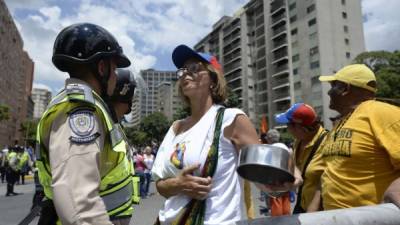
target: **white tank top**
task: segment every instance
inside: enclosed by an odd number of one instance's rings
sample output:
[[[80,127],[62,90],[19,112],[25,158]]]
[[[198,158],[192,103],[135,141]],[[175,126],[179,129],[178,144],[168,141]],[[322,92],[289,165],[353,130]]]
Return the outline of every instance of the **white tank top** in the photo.
[[[237,115],[245,113],[241,110],[233,108],[229,108],[225,110],[221,130],[217,168],[212,181],[212,188],[206,200],[205,225],[219,225],[230,224],[244,219],[243,211],[243,205],[242,188],[240,184],[240,179],[236,171],[238,164],[238,153],[231,141],[227,139],[223,136],[223,129],[231,124]],[[153,177],[155,180],[174,177],[182,171],[179,167],[184,167],[197,163],[201,163],[201,171],[213,138],[215,123],[215,118],[219,105],[213,105],[205,115],[192,128],[185,132],[176,136],[171,126],[160,147],[152,170]],[[176,195],[167,199],[159,213],[159,218],[162,224],[170,224],[180,211],[191,199],[184,195]],[[201,174],[198,171],[197,175]]]

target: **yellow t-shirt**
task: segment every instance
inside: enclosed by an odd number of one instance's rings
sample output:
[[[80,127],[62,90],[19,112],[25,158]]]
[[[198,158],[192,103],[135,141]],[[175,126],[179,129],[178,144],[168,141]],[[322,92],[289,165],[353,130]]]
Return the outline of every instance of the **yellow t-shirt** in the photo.
[[[342,121],[338,123],[328,135],[320,150],[323,158],[326,163],[326,169],[321,178],[322,186],[322,190],[323,206],[325,210],[354,207],[377,204],[381,202],[384,193],[387,188],[396,178],[400,177],[400,108],[389,104],[372,100],[361,103],[349,116],[345,116]]]
[[[320,183],[320,179],[323,172],[325,168],[324,163],[321,156],[320,147],[314,154],[306,170],[305,175],[303,178],[304,182],[303,183],[301,201],[301,205],[304,210],[306,210],[312,200],[316,190]],[[320,136],[326,130],[321,126],[318,131],[311,141],[308,143],[301,154],[297,151],[300,141],[296,140],[294,144],[296,166],[298,167],[301,172],[304,170],[305,164],[310,155],[314,145],[317,140]],[[322,141],[320,145],[322,145]]]

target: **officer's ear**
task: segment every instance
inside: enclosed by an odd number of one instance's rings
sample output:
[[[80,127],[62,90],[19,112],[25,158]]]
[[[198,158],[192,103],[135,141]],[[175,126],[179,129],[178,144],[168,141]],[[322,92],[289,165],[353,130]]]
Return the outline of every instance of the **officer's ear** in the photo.
[[[97,71],[100,76],[105,76],[107,75],[109,71],[110,63],[108,62],[104,59],[100,59],[97,64]]]

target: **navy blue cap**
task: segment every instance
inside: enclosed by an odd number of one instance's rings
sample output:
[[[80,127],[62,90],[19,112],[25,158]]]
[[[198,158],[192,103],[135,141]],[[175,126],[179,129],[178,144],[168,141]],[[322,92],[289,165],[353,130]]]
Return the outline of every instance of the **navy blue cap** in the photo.
[[[175,65],[178,69],[183,67],[183,66],[185,62],[186,61],[191,58],[195,58],[208,63],[212,65],[216,70],[221,70],[221,66],[218,61],[216,57],[212,55],[206,53],[198,52],[195,51],[189,47],[185,45],[178,45],[174,50],[172,54],[172,59]]]

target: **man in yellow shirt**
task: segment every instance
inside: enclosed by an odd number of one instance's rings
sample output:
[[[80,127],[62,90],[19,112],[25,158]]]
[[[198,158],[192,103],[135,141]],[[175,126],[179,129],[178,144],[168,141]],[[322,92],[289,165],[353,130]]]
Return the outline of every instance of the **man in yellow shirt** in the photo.
[[[321,178],[323,206],[325,210],[354,207],[378,204],[382,202],[392,202],[400,207],[400,108],[392,105],[375,100],[376,80],[374,73],[365,65],[355,64],[344,67],[335,74],[330,76],[320,76],[320,81],[328,81],[332,87],[328,92],[330,99],[330,108],[338,112],[341,118],[329,134],[320,150],[327,167]]]

